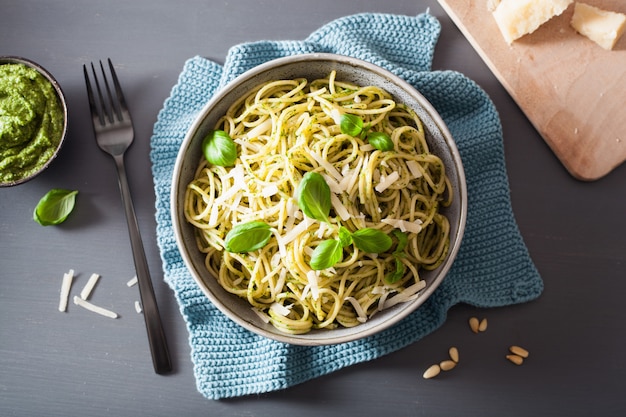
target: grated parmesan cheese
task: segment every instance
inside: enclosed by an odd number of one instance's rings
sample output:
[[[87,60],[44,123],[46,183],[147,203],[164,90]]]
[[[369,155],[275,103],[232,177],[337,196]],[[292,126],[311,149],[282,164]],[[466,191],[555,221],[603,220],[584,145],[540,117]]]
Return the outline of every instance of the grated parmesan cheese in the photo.
[[[131,287],[137,284],[137,276],[135,276],[125,284],[129,287]]]
[[[263,122],[255,127],[246,134],[247,138],[248,139],[252,139],[256,138],[261,135],[266,133],[270,133],[270,130],[272,126],[272,120],[273,119],[269,118]]]
[[[281,316],[288,316],[290,312],[293,305],[289,305],[285,306],[279,303],[275,302],[271,304],[270,309],[272,311],[277,314]]]
[[[399,179],[399,175],[398,172],[394,171],[389,175],[385,177],[385,176],[382,177],[379,183],[375,188],[377,192],[381,193],[391,186],[394,183]]]
[[[140,302],[139,301],[135,301],[134,305],[135,307],[135,309],[138,314],[142,313],[142,306]]]
[[[314,300],[318,300],[319,298],[319,288],[318,275],[318,271],[311,270],[307,272],[308,285],[306,285],[310,288],[311,294]]]
[[[69,272],[64,274],[60,293],[59,311],[64,312],[67,310],[67,306],[71,287],[74,275],[74,270],[70,268]]]
[[[80,298],[84,300],[88,300],[97,282],[100,277],[98,274],[93,273],[85,286],[82,290],[80,294]]]
[[[267,198],[277,194],[279,190],[278,191],[278,187],[274,184],[270,184],[262,189],[261,194],[262,197]],[[239,199],[235,201],[237,203],[235,207],[239,206]],[[233,209],[231,206],[231,210]]]
[[[317,153],[311,150],[310,154],[317,163],[322,167],[334,178],[339,182],[343,179],[341,173],[331,164],[324,159]]]
[[[404,220],[398,219],[394,219],[386,218],[381,220],[381,222],[392,226],[398,229],[403,232],[407,232],[418,234],[422,229],[422,222],[419,218],[412,222]]]
[[[410,171],[413,178],[421,178],[423,175],[420,166],[418,162],[413,160],[410,160],[406,162],[406,164]]]
[[[383,309],[386,309],[400,303],[410,301],[416,299],[419,295],[419,291],[425,288],[426,284],[424,280],[420,280],[414,284],[404,289],[403,291],[392,297],[387,299],[384,304]]]
[[[344,299],[344,301],[349,301],[354,308],[357,315],[357,320],[362,323],[366,322],[367,320],[367,316],[365,312],[359,302],[353,297],[349,296]]]
[[[344,221],[346,221],[352,217],[348,210],[336,194],[331,194],[331,203],[337,214]]]
[[[75,295],[73,299],[74,300],[74,304],[78,305],[88,310],[106,317],[114,319],[118,317],[117,313],[93,304]]]

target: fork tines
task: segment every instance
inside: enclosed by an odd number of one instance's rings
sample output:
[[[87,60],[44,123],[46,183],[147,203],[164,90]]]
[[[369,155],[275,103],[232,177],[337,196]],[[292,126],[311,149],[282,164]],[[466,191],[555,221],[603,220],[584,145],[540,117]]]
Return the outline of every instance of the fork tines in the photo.
[[[102,91],[94,63],[90,63],[92,76],[95,86],[95,92],[97,92],[98,100],[94,98],[94,90],[90,81],[89,72],[86,65],[83,65],[85,80],[87,89],[90,108],[93,115],[97,115],[101,126],[107,123],[115,123],[114,116],[121,122],[122,120],[130,121],[127,105],[117,76],[110,58],[107,58],[109,70],[117,98],[117,100],[114,99],[103,63],[99,61],[100,69],[104,83],[104,89],[106,92],[107,101],[105,103],[105,96]]]

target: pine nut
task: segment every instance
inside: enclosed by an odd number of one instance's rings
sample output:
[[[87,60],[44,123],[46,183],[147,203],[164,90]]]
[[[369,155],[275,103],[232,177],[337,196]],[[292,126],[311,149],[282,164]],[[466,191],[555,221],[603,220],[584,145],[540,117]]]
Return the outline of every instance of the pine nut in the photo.
[[[456,362],[452,360],[443,360],[439,365],[440,369],[444,371],[448,371],[452,369],[456,366]]]
[[[474,333],[478,333],[479,329],[479,322],[478,318],[474,317],[471,317],[469,320],[469,324],[471,329]]]
[[[510,352],[514,354],[523,358],[527,358],[529,356],[529,352],[525,349],[519,346],[514,345],[509,348]]]
[[[510,355],[506,355],[506,358],[513,363],[517,365],[522,365],[523,361],[523,358],[520,356],[513,354],[508,354]]]
[[[456,363],[460,362],[459,361],[459,356],[458,349],[455,347],[451,347],[449,350],[449,355],[452,361],[453,361]]]
[[[423,373],[423,378],[428,379],[432,378],[436,376],[440,373],[441,369],[439,365],[435,364],[431,366]]]
[[[483,318],[480,322],[479,326],[478,327],[478,331],[483,332],[487,329],[487,327],[488,323],[486,318]]]

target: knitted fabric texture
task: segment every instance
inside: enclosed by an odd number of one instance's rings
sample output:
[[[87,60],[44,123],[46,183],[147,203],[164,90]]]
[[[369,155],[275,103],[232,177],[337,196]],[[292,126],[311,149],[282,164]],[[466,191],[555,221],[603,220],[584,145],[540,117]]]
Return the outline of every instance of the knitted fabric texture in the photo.
[[[414,343],[443,324],[448,310],[459,302],[481,307],[503,306],[533,300],[542,293],[543,283],[529,256],[515,221],[511,206],[504,156],[502,133],[499,117],[490,99],[475,83],[459,73],[450,71],[431,71],[432,57],[441,28],[437,19],[427,13],[412,17],[369,13],[345,17],[326,24],[303,41],[264,41],[242,44],[231,48],[223,66],[201,57],[189,58],[158,117],[151,140],[151,156],[156,197],[157,238],[162,257],[165,279],[174,292],[187,326],[197,388],[206,398],[215,399],[261,393],[285,388],[332,372],[353,364],[374,359]],[[239,74],[271,59],[310,52],[329,52],[355,57],[374,63],[404,78],[426,97],[441,115],[456,141],[466,172],[468,192],[468,211],[465,235],[458,255],[448,275],[430,298],[416,311],[392,328],[363,340],[331,346],[309,347],[288,345],[258,336],[242,328],[223,315],[206,298],[185,267],[175,242],[169,208],[171,178],[177,152],[189,126],[212,95]]]

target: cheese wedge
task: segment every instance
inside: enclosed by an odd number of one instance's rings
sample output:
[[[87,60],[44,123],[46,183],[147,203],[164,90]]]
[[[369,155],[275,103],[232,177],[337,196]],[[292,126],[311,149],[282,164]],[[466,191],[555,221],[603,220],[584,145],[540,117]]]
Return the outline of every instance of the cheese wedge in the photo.
[[[506,42],[510,44],[515,40],[525,35],[533,32],[542,25],[553,17],[562,14],[574,0],[502,0],[492,13],[501,32]]]
[[[607,11],[582,3],[576,3],[573,15],[570,24],[576,31],[592,40],[606,50],[612,50],[617,42],[626,30],[626,15],[617,12]]]

